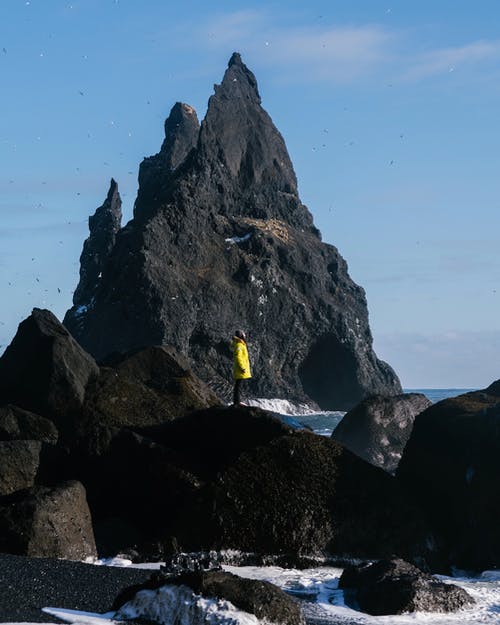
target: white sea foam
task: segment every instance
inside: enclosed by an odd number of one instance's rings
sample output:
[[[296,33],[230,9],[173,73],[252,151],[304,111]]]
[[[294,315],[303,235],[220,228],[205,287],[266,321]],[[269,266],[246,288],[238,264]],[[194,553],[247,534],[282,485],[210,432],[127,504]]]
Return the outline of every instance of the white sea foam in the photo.
[[[255,399],[250,399],[246,402],[248,405],[257,407],[266,410],[279,413],[284,415],[293,416],[306,415],[318,413],[318,410],[314,410],[311,406],[305,403],[293,402],[283,399],[253,398]]]
[[[307,620],[332,625],[348,624],[356,625],[491,625],[500,623],[500,585],[497,581],[500,577],[497,571],[488,571],[478,578],[454,578],[439,576],[441,580],[461,586],[477,601],[475,606],[451,614],[429,613],[420,613],[374,617],[349,608],[344,601],[343,591],[338,588],[338,581],[343,569],[331,567],[322,567],[303,570],[285,569],[278,567],[236,567],[224,566],[225,570],[240,576],[271,582],[291,594],[308,600],[301,603]]]

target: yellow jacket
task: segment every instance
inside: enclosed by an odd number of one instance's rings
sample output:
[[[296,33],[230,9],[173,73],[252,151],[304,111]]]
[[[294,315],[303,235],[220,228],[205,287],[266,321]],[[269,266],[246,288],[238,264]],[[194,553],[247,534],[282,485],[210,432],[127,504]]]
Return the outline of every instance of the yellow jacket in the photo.
[[[232,344],[234,358],[233,375],[235,380],[251,378],[250,365],[247,347],[245,341],[237,337],[233,337]]]

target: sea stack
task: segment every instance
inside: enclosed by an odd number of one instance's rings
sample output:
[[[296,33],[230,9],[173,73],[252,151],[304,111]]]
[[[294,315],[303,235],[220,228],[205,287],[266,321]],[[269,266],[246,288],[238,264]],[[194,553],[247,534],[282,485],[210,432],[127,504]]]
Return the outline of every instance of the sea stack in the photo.
[[[165,124],[165,138],[159,154],[145,159],[140,167],[139,188],[132,221],[116,233],[113,249],[101,257],[104,261],[94,284],[86,289],[86,301],[80,298],[67,313],[64,323],[81,345],[99,360],[109,354],[154,344],[170,344],[190,359],[196,373],[222,395],[227,395],[232,374],[229,341],[236,328],[247,331],[254,374],[251,391],[254,396],[316,401],[324,409],[347,410],[369,394],[400,394],[400,382],[391,367],[375,357],[364,290],[351,280],[346,263],[334,246],[323,243],[306,206],[300,201],[295,174],[284,140],[262,106],[256,79],[236,52],[231,58],[221,84],[216,87],[200,127],[194,108],[177,102]],[[82,253],[82,275],[91,275],[84,267],[89,258]]]

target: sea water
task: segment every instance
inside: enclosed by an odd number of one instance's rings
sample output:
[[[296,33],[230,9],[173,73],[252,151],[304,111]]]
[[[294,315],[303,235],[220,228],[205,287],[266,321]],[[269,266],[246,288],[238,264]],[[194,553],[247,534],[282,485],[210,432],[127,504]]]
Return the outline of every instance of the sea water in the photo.
[[[278,399],[254,399],[247,401],[249,405],[257,406],[266,410],[272,411],[288,417],[293,417],[295,421],[311,429],[316,433],[325,436],[330,436],[346,412],[341,411],[317,411],[311,410],[306,404],[295,404],[286,400]],[[433,403],[465,393],[475,389],[404,389],[404,393],[420,393],[425,395]]]

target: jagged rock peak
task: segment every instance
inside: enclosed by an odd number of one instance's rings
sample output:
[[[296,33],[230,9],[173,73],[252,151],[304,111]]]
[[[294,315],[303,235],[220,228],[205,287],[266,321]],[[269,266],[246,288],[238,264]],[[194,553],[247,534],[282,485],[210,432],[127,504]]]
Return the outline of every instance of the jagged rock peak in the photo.
[[[164,196],[174,171],[183,163],[197,144],[200,126],[195,109],[188,104],[176,102],[164,124],[165,138],[159,152],[155,155],[143,159],[139,171],[139,191],[136,203],[134,207],[134,217],[139,218],[149,215],[152,204]]]
[[[229,173],[240,194],[237,205],[248,204],[245,212],[248,216],[266,218],[277,217],[286,219],[291,210],[287,209],[284,214],[270,214],[266,206],[277,204],[277,198],[272,198],[267,192],[263,194],[263,185],[272,194],[290,194],[298,201],[297,180],[284,140],[268,114],[262,107],[256,79],[254,75],[242,61],[239,53],[233,53],[220,86],[216,84],[214,94],[210,97],[206,116],[202,124],[198,149],[198,157],[202,167],[207,168],[211,180],[222,180],[222,186],[227,187]],[[259,195],[263,202],[248,199]]]
[[[188,104],[177,102],[172,108],[168,117],[165,122],[165,138],[160,152],[163,156],[164,160],[164,165],[172,170],[176,169],[184,160],[189,152],[196,144],[200,126],[195,109]]]
[[[260,105],[261,100],[256,79],[254,75],[243,62],[239,53],[234,52],[229,60],[228,67],[223,78],[221,85],[214,85],[215,94],[222,95],[222,91],[227,95],[239,94],[248,97]]]
[[[394,394],[403,392],[394,371],[374,355],[364,292],[349,277],[346,263],[334,247],[322,243],[310,213],[299,198],[296,177],[282,136],[262,106],[255,78],[235,52],[221,82],[209,100],[207,112],[199,130],[191,108],[177,102],[165,125],[166,135],[160,153],[142,162],[133,220],[119,233],[90,307],[75,307],[66,314],[65,324],[86,349],[99,359],[115,351],[125,351],[147,345],[171,344],[191,359],[200,376],[223,394],[230,389],[227,378],[231,368],[228,341],[236,326],[250,330],[253,365],[258,372],[251,392],[261,397],[284,397],[300,401],[310,398],[326,409],[345,410],[369,394]],[[171,161],[174,145],[180,156]]]
[[[121,226],[122,213],[121,208],[122,204],[117,182],[112,178],[110,182],[110,187],[106,199],[102,205],[96,209],[95,214],[89,217],[89,228],[90,234],[84,243],[80,261],[80,281],[74,293],[73,300],[74,305],[88,305],[91,301],[106,261],[114,245],[117,233]]]

